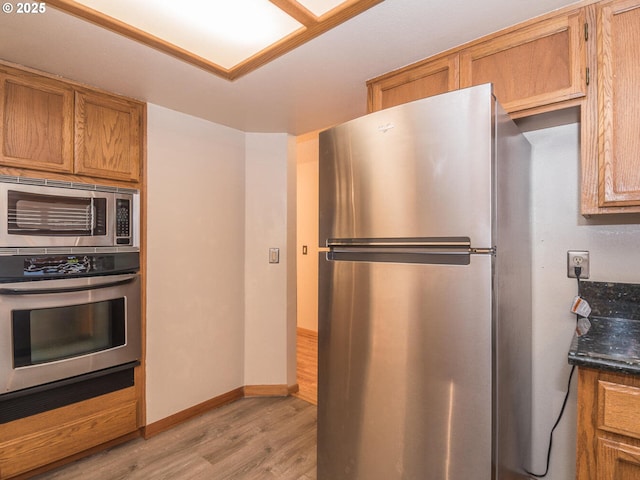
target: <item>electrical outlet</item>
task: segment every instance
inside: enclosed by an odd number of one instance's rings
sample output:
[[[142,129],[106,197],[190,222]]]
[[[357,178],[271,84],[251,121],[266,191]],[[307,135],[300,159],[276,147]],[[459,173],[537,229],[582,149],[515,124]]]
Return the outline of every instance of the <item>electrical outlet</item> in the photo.
[[[567,276],[570,278],[576,278],[575,267],[581,267],[580,279],[588,279],[590,274],[589,251],[567,251]]]

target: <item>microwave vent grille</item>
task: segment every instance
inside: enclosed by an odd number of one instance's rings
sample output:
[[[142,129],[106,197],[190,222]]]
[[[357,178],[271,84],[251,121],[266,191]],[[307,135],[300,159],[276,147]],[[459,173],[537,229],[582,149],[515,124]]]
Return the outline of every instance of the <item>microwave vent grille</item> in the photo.
[[[0,175],[0,183],[23,184],[37,186],[47,186],[61,188],[67,188],[79,190],[96,191],[102,192],[117,193],[131,194],[135,195],[139,194],[139,190],[134,188],[112,186],[106,185],[100,185],[49,179],[35,178],[16,176],[4,175]]]
[[[18,177],[16,184],[17,183],[30,185],[43,186],[46,184],[46,180],[42,179],[23,177]]]
[[[72,184],[73,183],[65,181],[57,180],[45,180],[45,185],[48,186],[62,188],[70,188]]]

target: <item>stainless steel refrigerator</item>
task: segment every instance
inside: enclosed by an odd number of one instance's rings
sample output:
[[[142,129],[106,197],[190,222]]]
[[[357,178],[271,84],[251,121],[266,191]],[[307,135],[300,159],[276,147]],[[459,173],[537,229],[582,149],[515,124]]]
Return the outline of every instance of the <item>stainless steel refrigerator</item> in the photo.
[[[530,455],[531,356],[531,270],[529,178],[530,145],[494,98],[489,84],[440,95],[370,114],[320,133],[320,243],[327,250],[320,253],[319,313],[318,480],[477,480],[524,478]]]

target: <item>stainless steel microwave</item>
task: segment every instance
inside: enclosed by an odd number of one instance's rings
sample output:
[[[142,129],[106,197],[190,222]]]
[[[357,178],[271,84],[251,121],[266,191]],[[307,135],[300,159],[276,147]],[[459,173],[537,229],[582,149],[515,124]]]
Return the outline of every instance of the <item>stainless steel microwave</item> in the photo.
[[[134,189],[52,180],[5,176],[0,176],[0,248],[93,247],[111,247],[117,250],[139,250],[139,191]]]

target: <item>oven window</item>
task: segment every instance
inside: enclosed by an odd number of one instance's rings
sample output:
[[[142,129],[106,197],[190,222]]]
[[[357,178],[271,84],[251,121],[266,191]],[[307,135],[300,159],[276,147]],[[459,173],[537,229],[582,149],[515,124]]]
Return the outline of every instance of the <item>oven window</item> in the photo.
[[[14,368],[45,363],[84,355],[125,345],[125,298],[119,298],[100,302],[60,307],[12,311]]]

